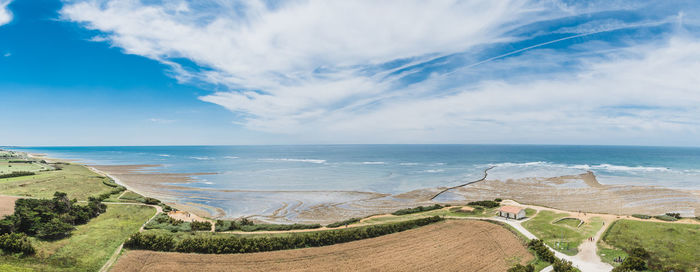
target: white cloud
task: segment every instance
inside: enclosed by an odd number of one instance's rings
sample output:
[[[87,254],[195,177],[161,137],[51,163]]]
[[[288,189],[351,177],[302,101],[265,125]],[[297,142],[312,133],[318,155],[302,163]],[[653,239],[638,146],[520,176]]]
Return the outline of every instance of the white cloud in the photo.
[[[10,11],[7,7],[12,1],[13,0],[0,0],[0,26],[1,26],[8,23],[12,20],[13,17],[11,12]]]
[[[275,6],[253,0],[225,3],[171,2],[161,5],[148,5],[136,0],[116,1],[71,1],[60,11],[63,18],[103,32],[93,41],[107,41],[128,53],[145,56],[169,64],[180,81],[201,81],[225,87],[199,99],[220,105],[243,116],[237,122],[252,130],[308,136],[310,140],[352,142],[516,142],[560,140],[595,142],[635,135],[672,136],[698,134],[698,92],[693,89],[699,82],[692,72],[700,70],[700,43],[693,38],[672,38],[661,44],[640,44],[608,52],[599,57],[581,58],[583,62],[554,75],[533,76],[520,81],[492,79],[463,80],[474,71],[468,66],[445,73],[435,73],[410,86],[398,81],[416,70],[392,74],[407,66],[501,42],[514,41],[510,31],[529,24],[559,17],[593,12],[608,8],[633,9],[644,4],[625,1],[601,1],[594,5],[565,5],[558,1],[511,0],[505,1],[433,1],[428,7],[424,1],[287,1]],[[571,56],[543,49],[542,55],[532,52],[499,61],[500,72],[554,66]],[[555,28],[551,32],[586,33],[669,22],[651,19],[632,23],[608,18],[574,26]],[[366,71],[390,61],[401,61],[402,65],[373,72]],[[206,68],[199,71],[179,62],[182,57]]]
[[[170,124],[175,122],[175,120],[168,119],[156,118],[150,118],[147,120],[154,123],[163,124]]]

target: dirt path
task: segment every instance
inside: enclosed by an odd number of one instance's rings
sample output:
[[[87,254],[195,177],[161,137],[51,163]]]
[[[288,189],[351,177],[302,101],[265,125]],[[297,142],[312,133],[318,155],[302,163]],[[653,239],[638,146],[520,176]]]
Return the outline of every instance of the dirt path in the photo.
[[[100,268],[99,272],[105,272],[109,270],[111,266],[115,263],[119,256],[123,248],[124,243],[121,243],[112,255],[104,265]],[[140,227],[139,232],[143,231],[146,224],[149,222],[159,214],[163,212],[162,207],[155,205],[150,205],[138,203],[121,203],[114,202],[110,203],[105,203],[111,205],[139,205],[148,206],[156,208],[156,213],[150,218]]]
[[[180,220],[187,222],[199,221],[200,222],[208,222],[211,224],[211,228],[210,232],[215,232],[215,221],[204,218],[201,217],[195,214],[185,211],[171,211],[166,214],[172,218]]]

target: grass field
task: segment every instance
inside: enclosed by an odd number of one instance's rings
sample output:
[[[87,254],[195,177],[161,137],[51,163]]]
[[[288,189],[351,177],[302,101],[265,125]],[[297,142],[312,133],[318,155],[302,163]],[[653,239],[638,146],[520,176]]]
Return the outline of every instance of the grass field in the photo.
[[[139,251],[128,251],[115,265],[111,271],[344,271],[504,271],[516,262],[528,263],[533,257],[515,236],[507,230],[495,224],[474,220],[449,220],[422,227],[379,237],[322,247],[244,254],[194,254]]]
[[[37,171],[54,169],[52,167],[46,164],[38,163],[10,163],[8,159],[0,159],[0,174],[5,174],[17,171],[29,171],[33,172]]]
[[[88,224],[77,226],[71,237],[55,241],[33,241],[37,250],[36,256],[20,258],[13,256],[0,256],[0,271],[24,271],[21,269],[31,269],[39,271],[97,271],[109,258],[120,244],[124,242],[131,234],[137,232],[142,224],[155,214],[155,209],[149,206],[112,204],[108,206],[107,212],[91,220]]]
[[[673,266],[677,266],[685,269],[685,271],[693,271],[693,269],[700,269],[700,225],[688,224],[677,224],[653,222],[648,222],[628,220],[618,220],[607,230],[603,237],[605,243],[623,250],[628,250],[635,247],[644,247],[651,255],[652,262],[663,264],[664,267]],[[605,256],[604,260],[611,261],[613,257]],[[613,249],[609,249],[613,254],[621,252]]]
[[[103,184],[103,180],[109,180],[99,175],[80,165],[71,164],[69,165],[64,165],[62,170],[38,172],[37,175],[3,179],[0,179],[0,194],[47,198],[53,197],[54,192],[59,191],[67,193],[70,199],[86,200],[90,196],[95,196],[104,193],[110,192],[113,188]]]
[[[521,224],[527,229],[545,242],[549,246],[558,250],[563,253],[572,256],[578,253],[577,247],[588,237],[594,236],[597,231],[602,227],[603,222],[601,218],[597,217],[592,218],[590,222],[584,223],[581,227],[577,228],[578,220],[563,220],[553,224],[557,219],[568,217],[569,213],[556,213],[544,210],[540,212],[532,219]],[[557,246],[557,242],[564,242],[564,245]]]
[[[361,222],[368,224],[382,223],[395,222],[416,219],[424,217],[437,216],[462,217],[479,217],[484,218],[493,216],[497,208],[487,208],[480,212],[472,213],[468,213],[452,211],[452,209],[459,207],[451,207],[442,209],[429,211],[410,214],[397,216],[393,215],[387,215],[369,218]]]

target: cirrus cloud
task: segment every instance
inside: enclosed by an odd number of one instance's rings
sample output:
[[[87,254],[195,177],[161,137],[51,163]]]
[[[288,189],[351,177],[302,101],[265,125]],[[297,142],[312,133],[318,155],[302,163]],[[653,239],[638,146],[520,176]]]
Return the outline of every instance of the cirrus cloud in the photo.
[[[699,70],[698,39],[681,24],[675,22],[681,9],[684,17],[694,17],[695,12],[680,4],[649,15],[643,10],[656,8],[651,4],[635,1],[591,1],[586,4],[557,1],[510,0],[506,1],[436,1],[429,4],[422,1],[295,1],[282,2],[248,1],[144,2],[136,0],[118,1],[68,1],[60,13],[63,18],[101,32],[94,40],[122,48],[125,53],[144,56],[169,65],[177,79],[215,90],[199,99],[222,106],[237,114],[236,123],[253,130],[304,136],[320,141],[369,142],[547,142],[568,140],[593,143],[607,139],[619,141],[631,135],[648,135],[643,141],[658,141],[649,135],[698,135],[698,92],[693,89],[699,83],[691,71]]]

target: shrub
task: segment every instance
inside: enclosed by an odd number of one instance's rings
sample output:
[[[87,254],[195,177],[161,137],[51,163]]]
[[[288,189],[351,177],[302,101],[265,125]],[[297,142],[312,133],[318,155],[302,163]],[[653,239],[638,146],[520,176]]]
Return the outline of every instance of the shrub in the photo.
[[[498,203],[502,202],[502,199],[501,198],[497,198],[493,201],[498,202],[500,202]]]
[[[361,218],[353,218],[346,220],[332,223],[327,225],[328,228],[334,228],[342,226],[344,226],[360,222]]]
[[[641,214],[633,214],[632,217],[633,217],[641,219],[650,219],[651,217],[652,216]]]
[[[666,213],[665,215],[673,217],[677,219],[681,219],[680,213]]]
[[[643,248],[637,247],[639,248],[635,248],[631,249],[628,253],[630,257],[631,256],[637,257],[643,259],[648,259],[650,258],[650,254]]]
[[[392,215],[403,215],[421,212],[439,209],[440,209],[444,207],[438,204],[434,204],[436,205],[428,206],[419,206],[414,208],[410,208],[398,210],[392,213]]]
[[[13,171],[13,172],[5,174],[0,174],[0,179],[7,178],[19,177],[24,176],[35,175],[35,173],[30,171]]]
[[[654,218],[665,221],[677,221],[678,219],[672,216],[666,215],[657,215],[659,216],[654,216]]]
[[[210,222],[206,221],[193,221],[191,222],[190,223],[190,227],[192,231],[204,230],[207,231],[211,230],[212,225],[211,224]]]
[[[148,197],[147,196],[144,200],[145,205],[146,204],[153,205],[158,205],[160,202],[160,200],[154,198]]]
[[[22,233],[9,233],[0,235],[0,249],[5,253],[21,253],[27,255],[31,255],[35,253],[35,250],[31,243],[26,234]]]
[[[558,272],[575,272],[578,270],[576,269],[575,269],[570,261],[564,260],[556,259],[553,264],[553,271]]]
[[[164,213],[160,213],[152,220],[147,223],[144,227],[144,229],[162,229],[167,230],[171,232],[182,232],[191,230],[190,223],[182,221],[184,220],[175,219],[171,217]]]
[[[532,239],[528,244],[529,248],[533,249],[538,257],[542,260],[549,263],[553,263],[556,259],[554,254],[550,249],[546,247],[542,240],[536,239]]]
[[[476,206],[480,206],[488,208],[492,208],[499,207],[500,205],[498,202],[494,201],[486,200],[482,200],[484,201],[477,201],[469,202],[468,205]]]
[[[535,271],[535,267],[531,264],[529,264],[526,266],[524,266],[520,264],[516,264],[516,265],[508,269],[507,272],[533,272]]]

